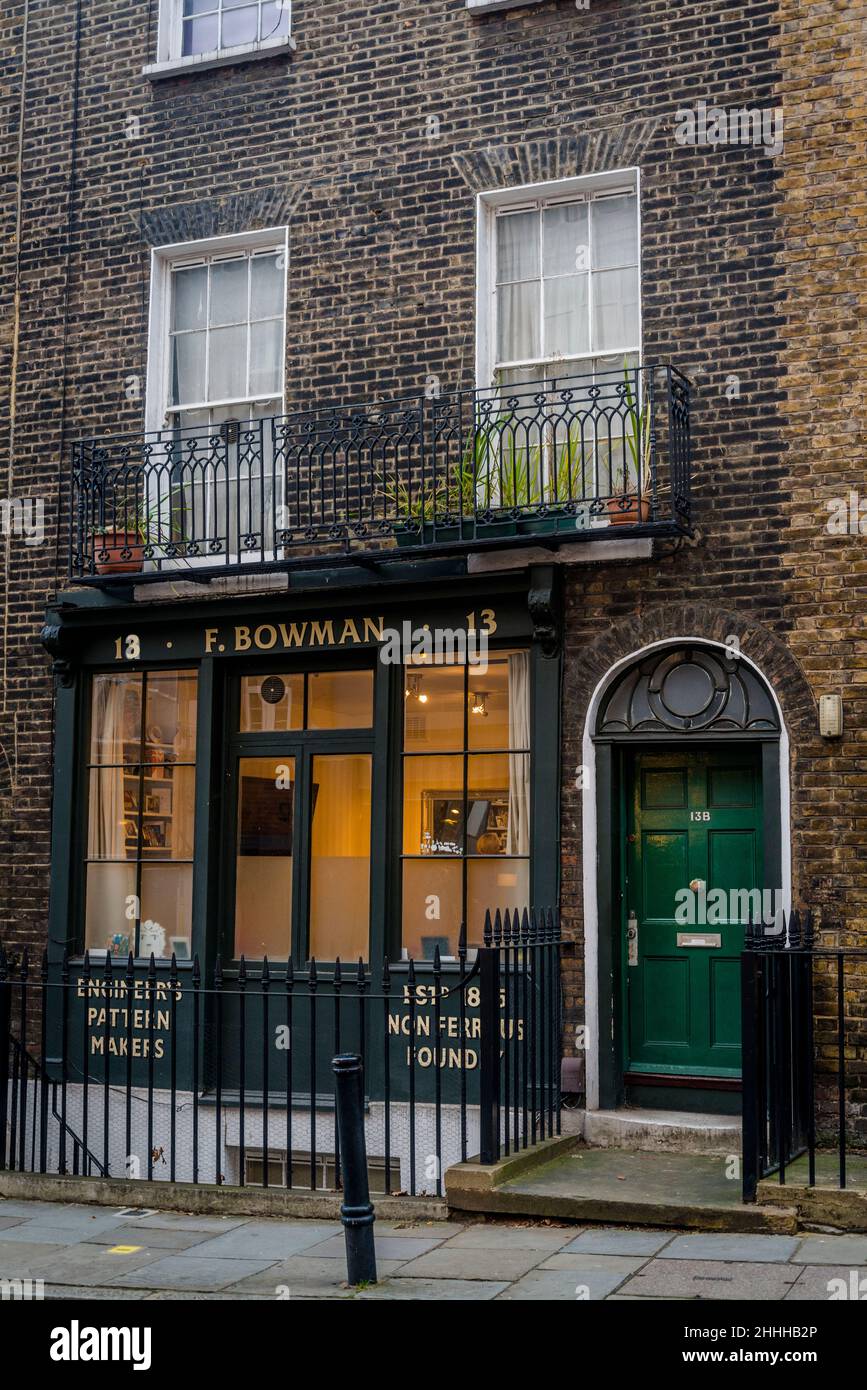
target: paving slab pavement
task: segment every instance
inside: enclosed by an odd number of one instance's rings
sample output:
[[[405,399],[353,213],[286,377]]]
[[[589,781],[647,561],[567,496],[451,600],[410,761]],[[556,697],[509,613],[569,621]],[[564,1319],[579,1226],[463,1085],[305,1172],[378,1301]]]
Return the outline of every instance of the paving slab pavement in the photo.
[[[723,1233],[711,1229],[682,1234],[675,1230],[582,1224],[546,1220],[384,1221],[375,1225],[379,1284],[357,1290],[347,1287],[343,1228],[336,1221],[206,1216],[150,1211],[138,1218],[127,1208],[110,1209],[74,1204],[0,1202],[0,1279],[43,1280],[47,1299],[130,1300],[273,1300],[277,1299],[435,1301],[717,1300],[746,1299],[753,1301],[830,1300],[839,1288],[867,1278],[867,1235]]]
[[[681,1298],[721,1300],[781,1301],[801,1276],[805,1267],[785,1263],[771,1264],[756,1262],[729,1262],[706,1260],[670,1259],[657,1257],[625,1283],[621,1292],[661,1298]]]

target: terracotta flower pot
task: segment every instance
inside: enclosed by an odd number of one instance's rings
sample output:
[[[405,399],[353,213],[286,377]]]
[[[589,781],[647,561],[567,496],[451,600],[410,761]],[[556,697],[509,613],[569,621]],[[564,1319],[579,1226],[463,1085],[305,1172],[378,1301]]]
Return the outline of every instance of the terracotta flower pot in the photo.
[[[95,569],[98,574],[125,574],[141,572],[143,566],[144,542],[138,532],[109,531],[93,534]],[[101,555],[106,555],[104,559],[97,558]]]
[[[645,495],[628,495],[629,506],[626,510],[621,507],[621,498],[608,498],[607,503],[610,525],[633,525],[646,522],[650,519],[651,509],[651,502],[649,497]]]

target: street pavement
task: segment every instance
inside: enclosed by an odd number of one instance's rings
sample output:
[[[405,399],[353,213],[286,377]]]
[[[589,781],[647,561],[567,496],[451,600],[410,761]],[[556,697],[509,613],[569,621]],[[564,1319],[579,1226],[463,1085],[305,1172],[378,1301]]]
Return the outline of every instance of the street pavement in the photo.
[[[826,1301],[863,1283],[861,1297],[867,1296],[867,1235],[807,1234],[797,1236],[708,1233],[576,1226],[547,1222],[377,1222],[375,1226],[379,1284],[354,1289],[347,1287],[343,1232],[339,1222],[209,1216],[55,1203],[0,1200],[0,1281],[31,1280],[46,1299],[176,1300],[375,1299],[400,1300],[688,1300]],[[0,1285],[0,1299],[13,1296],[6,1283]]]

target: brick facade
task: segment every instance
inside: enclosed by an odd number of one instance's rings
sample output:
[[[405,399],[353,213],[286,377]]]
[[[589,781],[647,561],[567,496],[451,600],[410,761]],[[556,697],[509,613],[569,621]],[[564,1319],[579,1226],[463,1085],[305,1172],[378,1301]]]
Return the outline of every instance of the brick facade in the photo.
[[[287,335],[288,406],[418,389],[433,375],[447,388],[472,382],[475,326],[475,193],[484,190],[638,165],[641,171],[643,341],[646,360],[669,361],[692,378],[696,539],[643,560],[577,566],[566,574],[562,790],[562,905],[567,934],[581,941],[581,802],[574,784],[589,691],[613,659],[659,637],[736,635],[778,692],[791,735],[794,897],[830,907],[863,940],[867,899],[864,857],[865,715],[862,540],[828,538],[823,530],[825,496],[859,485],[858,347],[863,343],[864,194],[857,184],[864,138],[863,4],[795,7],[752,0],[735,11],[656,0],[595,0],[586,12],[567,0],[473,18],[460,0],[294,5],[295,54],[152,83],[140,74],[155,52],[156,0],[30,5],[23,129],[20,322],[15,322],[15,206],[24,4],[16,0],[0,16],[4,63],[1,144],[6,169],[0,285],[0,463],[8,495],[45,497],[48,538],[40,548],[11,543],[4,556],[3,690],[0,699],[0,934],[15,946],[44,942],[51,782],[52,683],[37,638],[46,600],[61,585],[66,447],[79,432],[141,428],[150,246],[289,222],[291,254]],[[680,145],[675,138],[676,113],[699,103],[786,111],[785,152],[775,157],[762,147]],[[848,729],[841,744],[817,738],[815,696],[842,688]],[[582,1011],[580,952],[574,954],[567,989],[574,1016]],[[10,426],[12,366],[17,410]],[[80,63],[73,37],[81,18]]]

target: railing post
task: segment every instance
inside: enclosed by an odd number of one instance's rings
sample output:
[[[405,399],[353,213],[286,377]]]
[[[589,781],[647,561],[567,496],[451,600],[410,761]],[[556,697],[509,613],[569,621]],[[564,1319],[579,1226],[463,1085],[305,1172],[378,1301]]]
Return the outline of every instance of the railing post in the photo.
[[[499,1125],[500,1068],[499,953],[495,947],[487,945],[479,949],[480,1025],[480,1163],[493,1164],[500,1157]],[[489,922],[488,918],[485,934],[488,940]]]
[[[5,951],[0,945],[0,1171],[6,1170],[7,1126],[10,1046],[11,1040],[11,988]]]
[[[748,926],[746,947],[741,956],[742,1038],[742,1198],[745,1203],[755,1201],[759,1173],[758,1149],[761,1099],[759,1079],[762,1063],[759,1018],[762,991],[761,958],[752,947],[751,932]]]
[[[377,1282],[374,1234],[375,1210],[370,1201],[363,1110],[363,1071],[361,1057],[357,1054],[341,1054],[333,1059],[332,1065],[335,1078],[335,1102],[341,1157],[343,1199],[340,1210],[345,1236],[347,1267],[347,1282],[352,1285]]]

